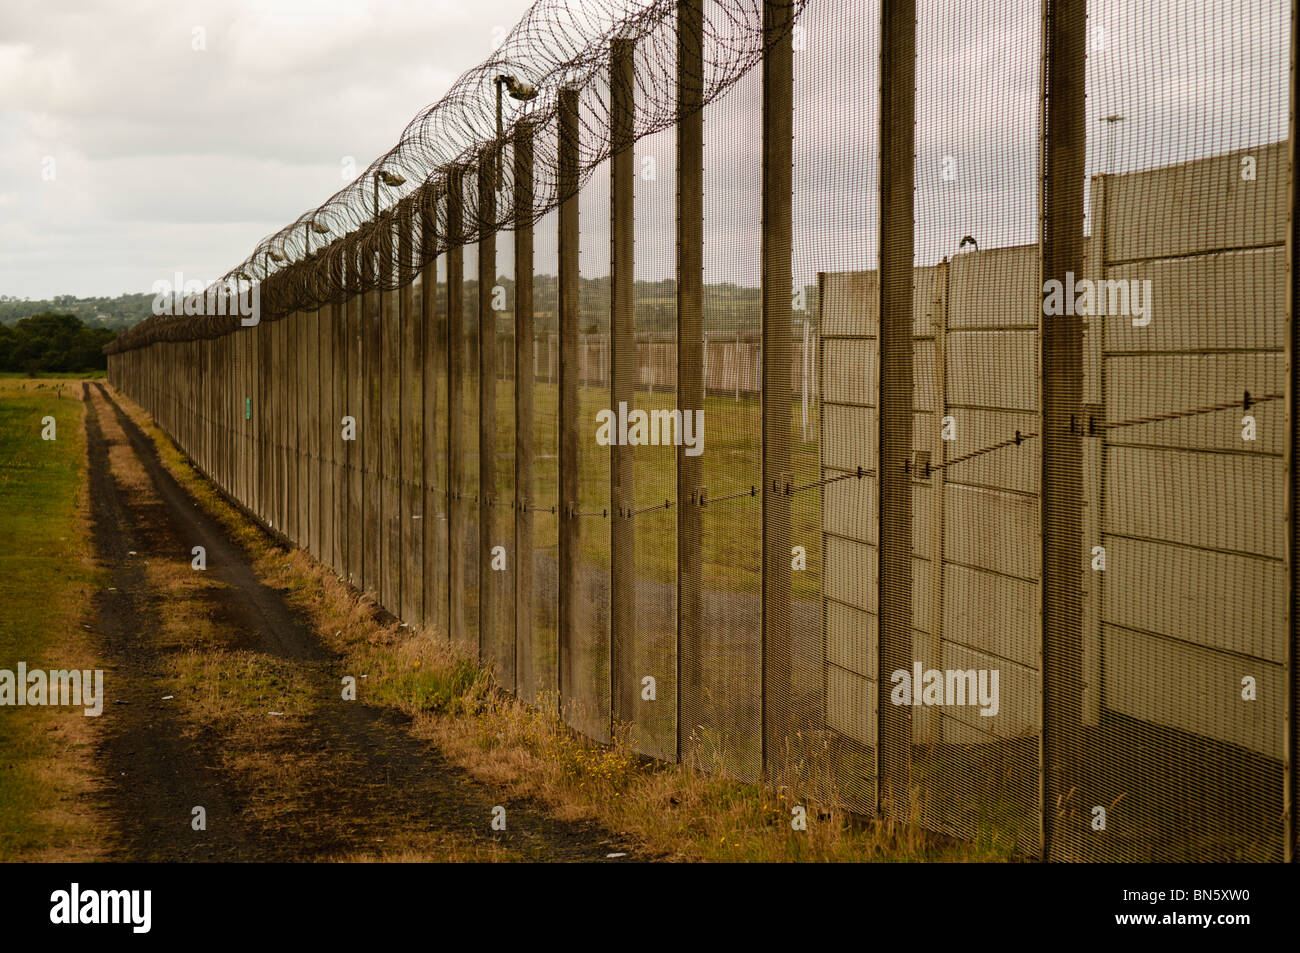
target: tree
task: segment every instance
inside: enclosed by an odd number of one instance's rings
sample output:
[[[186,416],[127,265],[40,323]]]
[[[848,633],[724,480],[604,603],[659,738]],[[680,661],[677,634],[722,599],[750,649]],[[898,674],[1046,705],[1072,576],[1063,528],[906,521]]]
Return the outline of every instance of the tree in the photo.
[[[19,371],[32,374],[40,372],[84,372],[106,369],[107,359],[102,348],[117,335],[115,331],[101,328],[89,328],[73,315],[44,312],[19,320],[12,328],[0,325],[0,371]]]

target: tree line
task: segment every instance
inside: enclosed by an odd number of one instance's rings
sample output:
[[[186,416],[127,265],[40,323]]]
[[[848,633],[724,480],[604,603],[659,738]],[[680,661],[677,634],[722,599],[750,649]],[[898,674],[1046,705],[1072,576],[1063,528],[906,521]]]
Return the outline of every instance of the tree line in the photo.
[[[81,373],[107,369],[107,357],[103,352],[104,346],[118,335],[111,329],[89,327],[74,315],[46,312],[20,319],[12,326],[0,324],[0,371],[34,374],[45,372],[64,372]]]

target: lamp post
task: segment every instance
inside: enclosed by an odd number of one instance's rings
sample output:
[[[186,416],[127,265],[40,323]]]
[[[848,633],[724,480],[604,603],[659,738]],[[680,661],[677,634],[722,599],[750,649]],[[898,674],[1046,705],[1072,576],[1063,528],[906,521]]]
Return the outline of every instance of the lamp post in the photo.
[[[330,230],[328,226],[314,221],[309,221],[304,224],[306,247],[306,252],[309,257],[311,249],[310,237],[313,232],[320,234],[328,234]]]
[[[503,134],[503,88],[515,101],[526,102],[538,97],[538,89],[510,74],[500,74],[493,79],[496,87],[496,123],[497,139],[499,143]],[[496,160],[496,179],[499,188],[501,177],[501,154],[498,149]]]
[[[379,186],[380,182],[391,187],[401,186],[406,181],[403,176],[381,169],[374,172],[373,217],[376,222],[378,221],[378,200]]]
[[[378,221],[378,196],[380,182],[391,187],[401,186],[406,181],[403,176],[380,169],[374,173],[373,218],[377,227]],[[376,252],[375,267],[375,277],[378,278],[378,252]]]

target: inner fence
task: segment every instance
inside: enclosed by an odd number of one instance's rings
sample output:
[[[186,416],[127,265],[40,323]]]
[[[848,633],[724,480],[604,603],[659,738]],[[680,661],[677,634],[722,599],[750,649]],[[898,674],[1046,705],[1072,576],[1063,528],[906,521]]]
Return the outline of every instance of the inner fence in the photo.
[[[109,380],[144,406],[208,476],[259,519],[400,617],[476,654],[506,691],[556,710],[584,736],[739,779],[782,783],[852,808],[1053,860],[1291,860],[1295,846],[1294,325],[1294,7],[1282,0],[1131,5],[1114,0],[665,0],[635,3],[544,0],[357,182],[267,240],[218,287],[132,329],[110,348]],[[499,134],[485,117],[523,79],[537,95],[508,103]],[[251,317],[226,306],[234,298],[259,302]]]

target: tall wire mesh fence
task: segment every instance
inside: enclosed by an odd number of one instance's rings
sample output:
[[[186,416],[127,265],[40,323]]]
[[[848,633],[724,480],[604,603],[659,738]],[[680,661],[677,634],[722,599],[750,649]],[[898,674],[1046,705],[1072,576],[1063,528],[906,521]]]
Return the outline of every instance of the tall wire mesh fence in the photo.
[[[1113,0],[687,0],[544,2],[352,184],[262,243],[219,284],[125,334],[110,349],[110,379],[147,408],[206,473],[268,525],[412,624],[421,622],[491,665],[500,686],[535,704],[555,704],[578,733],[736,778],[790,784],[853,809],[1056,860],[1282,860],[1294,854],[1295,654],[1293,558],[1294,12],[1284,1],[1129,5]],[[231,307],[255,294],[261,310],[252,320]]]

